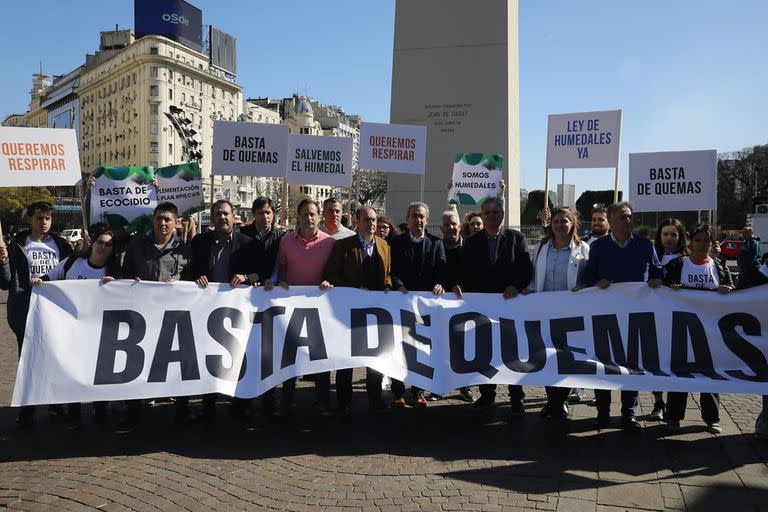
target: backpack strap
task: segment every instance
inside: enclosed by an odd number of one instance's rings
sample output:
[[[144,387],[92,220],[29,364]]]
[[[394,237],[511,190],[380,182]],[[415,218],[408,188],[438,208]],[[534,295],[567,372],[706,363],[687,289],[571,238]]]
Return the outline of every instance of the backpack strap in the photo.
[[[64,269],[64,274],[63,278],[67,280],[67,275],[69,271],[72,267],[78,258],[74,255],[68,256],[64,264],[63,271]]]

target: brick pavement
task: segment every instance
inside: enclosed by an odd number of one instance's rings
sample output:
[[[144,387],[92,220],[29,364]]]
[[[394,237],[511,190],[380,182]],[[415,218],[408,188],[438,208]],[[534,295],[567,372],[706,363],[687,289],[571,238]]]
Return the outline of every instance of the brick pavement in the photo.
[[[299,386],[297,416],[293,421],[258,418],[248,425],[233,422],[220,405],[220,423],[214,432],[195,425],[179,430],[171,424],[172,406],[162,405],[148,409],[144,427],[127,435],[100,430],[87,418],[79,432],[49,423],[41,407],[37,430],[23,434],[14,428],[15,411],[8,407],[16,368],[16,342],[6,325],[4,303],[0,315],[0,508],[27,510],[184,510],[393,511],[510,511],[533,510],[616,512],[626,510],[768,510],[768,444],[757,441],[750,435],[761,403],[758,397],[737,395],[722,396],[722,434],[717,436],[704,432],[695,397],[679,434],[667,435],[662,426],[647,421],[641,435],[626,435],[617,429],[592,430],[595,409],[583,404],[573,407],[573,419],[567,422],[545,421],[537,413],[545,398],[541,388],[527,388],[526,415],[508,423],[502,395],[495,413],[478,414],[459,401],[449,399],[431,404],[427,410],[410,409],[370,415],[365,411],[363,372],[355,373],[356,404],[352,417],[326,420],[313,413],[311,387]],[[641,413],[650,412],[652,397],[642,393]]]

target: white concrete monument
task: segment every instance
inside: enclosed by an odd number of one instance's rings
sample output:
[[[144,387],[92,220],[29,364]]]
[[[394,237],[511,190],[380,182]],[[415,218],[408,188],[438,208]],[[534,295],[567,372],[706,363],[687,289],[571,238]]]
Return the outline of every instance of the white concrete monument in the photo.
[[[455,156],[459,153],[496,153],[504,155],[503,174],[506,184],[506,224],[518,226],[520,217],[518,11],[518,0],[397,0],[396,9],[390,123],[427,126],[426,173],[424,177],[424,199],[431,209],[430,224],[439,224],[441,212],[447,208],[446,183],[450,180]],[[389,173],[388,177],[387,212],[397,224],[404,221],[408,202],[420,199],[421,176]],[[471,209],[462,205],[462,213]]]

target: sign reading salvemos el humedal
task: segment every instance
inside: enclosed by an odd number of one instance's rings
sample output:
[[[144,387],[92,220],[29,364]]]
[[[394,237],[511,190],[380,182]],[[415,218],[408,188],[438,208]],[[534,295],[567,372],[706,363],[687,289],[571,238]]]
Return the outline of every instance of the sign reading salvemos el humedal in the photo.
[[[334,137],[293,134],[288,137],[288,152],[286,178],[289,184],[308,184],[334,186],[350,186],[352,182],[352,165],[353,139],[346,137]]]

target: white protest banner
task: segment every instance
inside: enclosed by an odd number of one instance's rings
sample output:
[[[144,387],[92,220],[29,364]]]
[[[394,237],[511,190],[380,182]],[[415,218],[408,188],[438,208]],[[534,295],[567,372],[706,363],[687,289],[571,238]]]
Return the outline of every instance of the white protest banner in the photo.
[[[285,177],[286,167],[285,163],[289,130],[288,125],[222,121],[214,122],[212,173],[220,175],[274,177]]]
[[[636,212],[668,211],[697,211],[717,208],[717,157],[716,150],[638,153],[629,153],[629,183],[630,197]]]
[[[96,181],[95,185],[90,189],[90,225],[103,221],[112,230],[131,232],[144,232],[152,229],[152,218],[154,209],[157,204],[157,190],[150,184],[153,177],[152,168],[147,166],[132,166],[128,167],[98,167],[93,175]]]
[[[351,187],[352,181],[353,139],[348,137],[335,137],[292,134],[288,138],[287,164],[286,179],[289,184],[307,184]]]
[[[502,178],[503,156],[498,154],[468,153],[459,153],[455,157],[449,203],[467,205],[481,205],[488,198],[499,198],[501,191],[499,184]]]
[[[622,111],[617,109],[612,111],[604,111],[548,115],[547,156],[547,169],[586,168],[618,168],[620,145],[620,135],[622,119]]]
[[[425,126],[387,124],[379,123],[364,123],[361,126],[359,164],[359,168],[382,171],[415,174],[425,174],[427,130]]]
[[[245,287],[232,289],[228,283],[211,285],[204,289],[187,282],[167,283],[116,281],[108,284],[88,280],[50,282],[34,287],[12,405],[24,405],[222,393],[246,398],[257,396],[289,378],[344,368],[369,366],[392,377],[438,393],[473,384],[512,384],[613,389],[685,391],[764,394],[768,380],[768,311],[768,285],[723,295],[692,290],[652,289],[643,283],[616,283],[606,290],[591,288],[579,291],[536,293],[505,301],[501,294],[465,294],[463,301],[447,294],[440,299],[429,293],[384,293],[337,287],[322,293],[317,287],[292,287],[288,290]]]
[[[75,130],[71,129],[0,127],[0,187],[53,186],[71,186],[81,179],[81,171]]]
[[[187,216],[204,209],[204,200],[201,171],[198,163],[194,162],[154,169],[154,175],[158,183],[157,202],[171,202],[177,207],[180,216]]]

